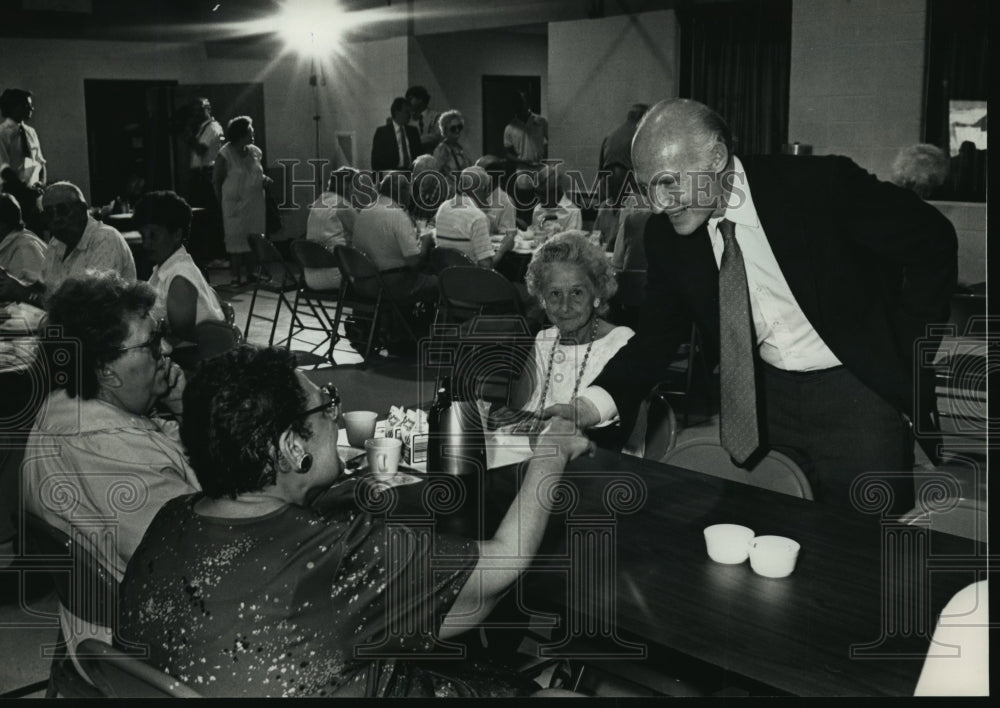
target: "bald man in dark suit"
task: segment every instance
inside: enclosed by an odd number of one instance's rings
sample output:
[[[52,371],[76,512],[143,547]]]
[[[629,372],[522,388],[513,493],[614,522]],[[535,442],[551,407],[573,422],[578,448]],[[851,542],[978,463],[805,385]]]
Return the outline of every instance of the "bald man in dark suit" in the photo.
[[[864,472],[882,472],[891,493],[891,511],[902,512],[913,506],[913,420],[929,421],[934,409],[933,384],[914,376],[919,343],[930,324],[946,322],[957,273],[957,239],[950,221],[911,192],[881,181],[844,157],[767,156],[741,159],[733,154],[729,130],[722,118],[701,103],[674,98],[655,105],[640,123],[632,146],[636,175],[655,212],[646,225],[645,246],[649,264],[647,297],[635,337],[607,366],[601,376],[568,407],[548,409],[548,415],[576,416],[582,428],[620,416],[623,430],[631,430],[640,400],[663,375],[680,344],[688,338],[692,320],[699,326],[709,357],[720,357],[722,442],[736,462],[749,467],[769,450],[783,451],[799,463],[811,481],[817,501],[856,507],[855,479]],[[742,308],[747,332],[745,354],[734,356],[733,311]],[[734,272],[744,285],[731,287]]]

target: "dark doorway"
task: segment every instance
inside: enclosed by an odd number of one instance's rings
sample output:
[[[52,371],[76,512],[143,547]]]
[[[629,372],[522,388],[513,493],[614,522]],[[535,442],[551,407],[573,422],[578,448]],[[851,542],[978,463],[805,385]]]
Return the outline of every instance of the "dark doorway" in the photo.
[[[88,80],[84,81],[91,193],[89,197],[94,206],[106,205],[119,196],[131,200],[146,191],[173,188],[173,169],[170,136],[171,97],[170,89],[177,81]]]
[[[237,116],[248,115],[254,123],[255,143],[264,153],[263,164],[267,165],[263,83],[235,83],[231,84],[177,85],[172,88],[172,114],[174,177],[175,191],[188,198],[191,192],[191,154],[187,138],[198,127],[200,98],[207,98],[212,106],[214,118],[225,128],[229,120]]]
[[[533,112],[541,114],[541,76],[483,75],[482,80],[483,134],[483,155],[492,154],[500,157],[504,156],[503,137],[505,127],[513,116],[513,96],[518,91],[524,91]]]

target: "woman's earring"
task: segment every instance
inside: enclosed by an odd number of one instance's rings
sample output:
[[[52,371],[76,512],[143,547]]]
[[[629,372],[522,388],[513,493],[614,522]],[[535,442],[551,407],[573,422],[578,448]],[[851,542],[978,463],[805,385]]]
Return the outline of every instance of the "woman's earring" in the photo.
[[[297,472],[301,474],[307,473],[311,469],[313,462],[313,458],[311,454],[307,453],[300,459],[298,464],[298,468]]]
[[[600,306],[600,300],[599,298],[595,298],[593,302],[593,306],[596,308]]]

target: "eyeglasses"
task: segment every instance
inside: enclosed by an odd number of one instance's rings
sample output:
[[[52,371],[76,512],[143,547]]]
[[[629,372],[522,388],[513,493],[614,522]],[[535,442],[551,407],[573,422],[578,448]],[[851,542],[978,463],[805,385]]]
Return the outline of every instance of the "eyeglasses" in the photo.
[[[163,319],[159,319],[154,330],[147,341],[131,346],[118,348],[117,351],[122,354],[128,351],[143,348],[147,348],[154,360],[159,360],[162,356],[162,342],[167,330],[167,322]]]
[[[338,390],[333,384],[326,384],[320,388],[321,393],[327,398],[326,402],[318,406],[306,410],[293,417],[297,419],[307,417],[315,413],[321,412],[330,419],[335,421],[340,417],[341,407],[341,398]]]
[[[462,125],[453,125],[448,128],[448,132],[460,132],[463,130],[464,126]]]

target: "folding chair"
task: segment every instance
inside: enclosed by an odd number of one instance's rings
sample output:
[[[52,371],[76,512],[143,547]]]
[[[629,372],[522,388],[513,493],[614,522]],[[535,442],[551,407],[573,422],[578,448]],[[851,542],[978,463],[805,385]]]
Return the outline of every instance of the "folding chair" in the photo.
[[[244,339],[248,340],[250,323],[253,318],[263,319],[272,322],[268,345],[273,345],[279,317],[283,306],[288,308],[293,319],[292,325],[300,324],[286,294],[298,290],[301,275],[293,264],[286,262],[274,244],[260,234],[252,234],[247,238],[259,264],[257,278],[255,282],[243,335]],[[275,294],[278,300],[272,317],[254,313],[257,297],[261,290]]]
[[[72,539],[64,532],[33,513],[24,512],[26,550],[36,560],[43,556],[61,606],[84,621],[97,626],[112,627],[117,609],[118,581],[85,546]],[[60,627],[52,663],[46,697],[50,698],[59,696],[81,698],[100,697],[100,693],[77,671],[67,651],[67,644]]]
[[[445,268],[453,266],[472,266],[476,265],[467,254],[455,248],[439,247],[434,247],[429,254],[429,263],[434,273],[439,275]]]
[[[435,326],[447,323],[451,319],[459,323],[464,322],[476,315],[490,314],[499,315],[511,314],[524,316],[518,292],[508,279],[497,271],[472,265],[470,266],[452,266],[445,269],[439,274],[439,287],[441,298],[435,317]]]
[[[801,468],[787,456],[777,451],[771,451],[753,467],[749,469],[738,467],[732,462],[729,454],[717,441],[696,439],[678,446],[661,458],[661,462],[689,469],[709,475],[723,478],[809,500],[814,499],[811,485]]]
[[[310,287],[304,274],[293,303],[293,311],[301,323],[301,329],[320,332],[326,336],[309,350],[312,354],[323,345],[329,343],[324,359],[336,365],[333,355],[335,344],[340,338],[333,318],[327,309],[327,305],[332,305],[340,299],[340,292],[334,289],[322,290]],[[319,243],[303,239],[292,241],[291,251],[296,263],[305,275],[306,269],[339,269],[337,256]],[[309,308],[309,314],[317,324],[306,325],[299,310],[300,303]],[[292,337],[294,318],[289,327],[289,342]]]
[[[334,253],[342,274],[341,293],[338,301],[332,330],[338,333],[345,305],[350,305],[352,316],[357,320],[366,320],[371,322],[363,354],[363,366],[367,364],[373,345],[374,339],[380,320],[386,312],[385,305],[388,304],[390,312],[394,313],[415,343],[418,339],[406,320],[402,311],[385,284],[374,262],[359,250],[348,246],[336,246]]]
[[[106,643],[95,639],[84,639],[78,647],[78,660],[102,696],[108,698],[197,698],[201,695],[178,680],[145,662]]]

